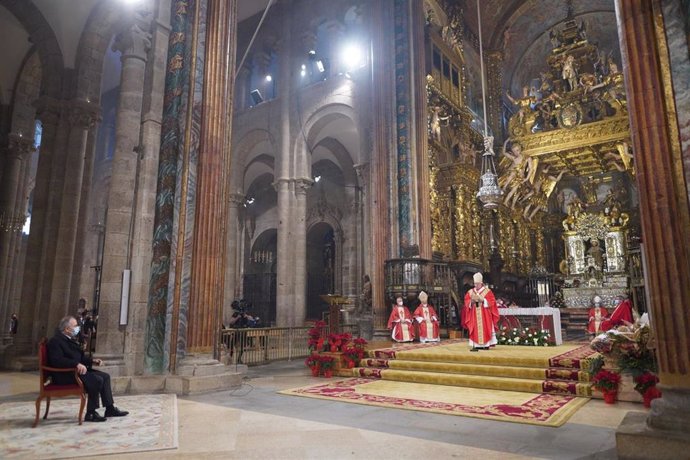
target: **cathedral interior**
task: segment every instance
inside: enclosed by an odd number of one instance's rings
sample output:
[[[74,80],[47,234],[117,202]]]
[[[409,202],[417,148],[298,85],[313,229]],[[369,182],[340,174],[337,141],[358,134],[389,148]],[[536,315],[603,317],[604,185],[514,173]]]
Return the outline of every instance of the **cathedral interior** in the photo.
[[[0,38],[4,43],[0,74],[0,364],[5,369],[32,370],[39,338],[51,335],[60,318],[86,308],[98,325],[92,346],[114,376],[181,375],[201,357],[220,361],[222,333],[240,304],[264,328],[299,328],[334,314],[326,296],[337,297],[340,318],[368,339],[386,337],[386,320],[397,295],[414,304],[421,289],[439,309],[445,336],[460,328],[457,309],[477,270],[503,301],[525,307],[560,307],[566,338],[582,340],[593,296],[612,306],[620,295],[629,296],[637,312],[651,316],[666,404],[655,417],[671,419],[687,434],[690,409],[690,117],[689,1],[677,0],[0,0]],[[9,334],[12,313],[19,317],[16,333]]]

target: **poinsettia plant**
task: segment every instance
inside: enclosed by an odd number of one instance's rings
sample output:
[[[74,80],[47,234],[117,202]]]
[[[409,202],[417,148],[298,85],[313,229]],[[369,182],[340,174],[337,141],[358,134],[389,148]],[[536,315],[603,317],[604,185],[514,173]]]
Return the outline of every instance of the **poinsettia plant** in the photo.
[[[343,349],[350,341],[353,336],[349,333],[342,333],[340,334],[330,334],[328,337],[329,350],[325,351],[336,352],[343,351]]]
[[[635,384],[636,382],[635,389],[636,391],[643,395],[651,388],[655,387],[659,380],[658,376],[650,372],[646,372],[634,378]]]
[[[320,366],[323,370],[331,369],[334,367],[335,363],[335,359],[333,356],[327,355],[318,355],[319,362]]]
[[[593,387],[601,391],[614,391],[618,389],[619,384],[621,380],[621,374],[605,369],[601,369],[593,378]]]
[[[312,368],[318,366],[320,362],[319,357],[319,355],[315,354],[310,354],[305,360],[305,365],[308,367]]]
[[[310,351],[318,351],[322,350],[324,342],[323,334],[326,324],[324,321],[316,321],[313,327],[308,330],[308,334],[309,338],[308,343],[308,347]]]

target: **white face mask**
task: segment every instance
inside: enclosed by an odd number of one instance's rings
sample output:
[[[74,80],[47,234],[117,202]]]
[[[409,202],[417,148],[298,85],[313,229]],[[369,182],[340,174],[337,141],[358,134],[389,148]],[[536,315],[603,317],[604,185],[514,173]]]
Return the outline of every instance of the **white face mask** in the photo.
[[[397,303],[400,307],[401,306],[403,305],[403,301],[402,300],[398,300]]]
[[[77,337],[80,331],[80,326],[76,325],[78,326],[75,326],[71,333],[72,337]]]

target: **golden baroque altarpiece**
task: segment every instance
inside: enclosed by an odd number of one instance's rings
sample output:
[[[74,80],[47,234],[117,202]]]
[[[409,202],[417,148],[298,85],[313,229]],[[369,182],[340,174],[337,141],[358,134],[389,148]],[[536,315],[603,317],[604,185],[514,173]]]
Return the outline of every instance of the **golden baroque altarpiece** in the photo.
[[[552,270],[559,269],[571,294],[569,306],[585,306],[591,299],[589,290],[609,293],[611,298],[627,289],[627,271],[629,267],[629,228],[637,223],[631,219],[629,192],[620,190],[631,185],[634,172],[623,76],[612,57],[587,40],[585,24],[570,20],[550,32],[552,50],[546,61],[547,69],[524,86],[522,96],[514,98],[508,91],[505,95],[514,105],[501,151],[498,171],[504,195],[503,205],[494,211],[483,211],[476,198],[482,141],[477,115],[468,105],[468,64],[464,47],[474,46],[472,38],[463,27],[462,10],[447,7],[445,19],[435,10],[427,13],[427,78],[431,195],[432,249],[448,260],[469,262],[488,267],[490,257],[497,253],[502,257],[503,271],[526,277],[535,266],[547,267],[546,247],[558,248],[550,255]],[[486,117],[496,132],[500,131],[502,82],[501,52],[486,52],[488,90],[490,94]],[[599,230],[587,229],[585,223],[596,223]],[[561,240],[547,245],[545,238]]]

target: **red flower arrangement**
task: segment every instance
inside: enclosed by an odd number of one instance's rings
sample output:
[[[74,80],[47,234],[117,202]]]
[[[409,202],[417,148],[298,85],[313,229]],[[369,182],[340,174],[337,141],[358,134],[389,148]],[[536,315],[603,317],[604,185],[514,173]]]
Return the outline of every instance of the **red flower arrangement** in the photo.
[[[308,332],[309,339],[308,344],[308,348],[312,351],[320,351],[323,347],[324,340],[322,336],[324,328],[326,327],[326,323],[323,321],[316,321],[313,326]]]
[[[650,372],[646,372],[634,378],[635,384],[635,390],[639,392],[643,397],[643,402],[645,407],[650,407],[652,400],[661,397],[661,391],[656,388],[656,385],[659,381],[659,377]]]
[[[349,343],[353,336],[349,333],[342,333],[340,334],[330,334],[328,338],[329,344],[329,352],[336,352],[343,351],[343,348]]]
[[[601,369],[593,378],[593,387],[602,391],[602,392],[611,391],[617,391],[621,378],[620,374],[605,369]]]
[[[335,364],[335,359],[333,356],[325,355],[318,355],[319,362],[320,364],[320,368],[323,369],[323,375],[328,378],[332,377],[333,368]]]

